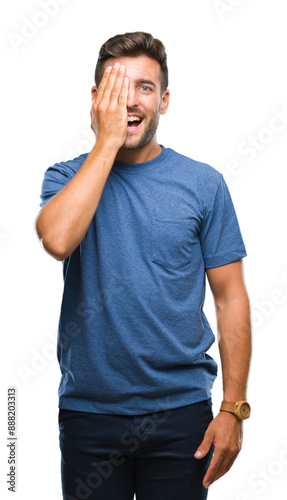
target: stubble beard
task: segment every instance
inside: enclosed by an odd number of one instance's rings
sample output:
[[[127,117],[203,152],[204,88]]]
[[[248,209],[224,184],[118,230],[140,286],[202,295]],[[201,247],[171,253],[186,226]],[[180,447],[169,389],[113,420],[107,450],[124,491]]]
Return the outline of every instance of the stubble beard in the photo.
[[[122,147],[122,149],[127,150],[137,150],[142,148],[150,142],[156,133],[158,127],[159,121],[160,116],[158,112],[155,112],[152,116],[148,125],[144,131],[142,136],[139,139],[137,143],[133,144],[130,145],[125,143]]]

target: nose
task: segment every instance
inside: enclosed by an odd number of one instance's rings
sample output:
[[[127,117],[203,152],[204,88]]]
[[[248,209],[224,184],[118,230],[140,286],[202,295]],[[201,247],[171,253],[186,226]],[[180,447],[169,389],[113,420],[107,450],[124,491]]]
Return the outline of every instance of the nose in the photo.
[[[138,105],[138,97],[136,92],[135,89],[134,89],[130,87],[129,90],[127,100],[127,107],[130,108],[137,107]]]

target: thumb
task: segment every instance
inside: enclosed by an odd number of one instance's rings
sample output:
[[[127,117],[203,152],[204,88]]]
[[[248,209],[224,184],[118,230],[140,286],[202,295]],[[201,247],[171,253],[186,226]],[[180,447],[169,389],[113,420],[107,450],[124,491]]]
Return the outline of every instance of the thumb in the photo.
[[[206,456],[209,451],[211,446],[213,443],[213,436],[211,433],[207,432],[206,432],[203,440],[199,446],[197,450],[194,455],[194,456],[196,459],[200,459]]]

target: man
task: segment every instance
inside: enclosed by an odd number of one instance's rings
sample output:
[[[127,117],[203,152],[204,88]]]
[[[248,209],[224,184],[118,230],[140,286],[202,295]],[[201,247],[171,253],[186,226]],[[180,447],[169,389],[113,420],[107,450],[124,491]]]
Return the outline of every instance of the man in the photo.
[[[237,219],[229,193],[221,174],[208,165],[192,160],[158,144],[156,134],[160,116],[166,113],[169,103],[168,76],[165,49],[162,43],[147,33],[135,32],[110,38],[101,48],[95,74],[95,85],[92,89],[91,125],[96,135],[96,142],[91,152],[70,161],[57,164],[47,170],[42,187],[42,208],[36,223],[37,232],[47,252],[63,262],[64,290],[59,326],[58,357],[62,373],[59,389],[59,419],[63,499],[132,500],[135,492],[137,500],[206,499],[208,487],[230,469],[241,448],[242,420],[249,416],[249,406],[245,399],[251,348],[249,304],[243,280],[241,260],[246,254]],[[205,295],[205,274],[209,281],[216,307],[223,378],[223,406],[214,419],[211,408],[211,390],[218,366],[206,353],[214,341],[214,336],[202,309]]]

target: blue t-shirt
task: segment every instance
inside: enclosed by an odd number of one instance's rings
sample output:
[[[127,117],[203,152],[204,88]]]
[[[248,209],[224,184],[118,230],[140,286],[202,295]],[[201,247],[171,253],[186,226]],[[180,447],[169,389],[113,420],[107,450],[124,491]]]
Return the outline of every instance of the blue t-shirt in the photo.
[[[64,287],[59,326],[57,353],[62,375],[59,387],[59,408],[99,413],[133,415],[179,407],[208,399],[217,373],[217,364],[207,353],[215,338],[203,310],[205,291],[205,269],[224,265],[247,256],[230,195],[222,175],[209,165],[195,161],[162,146],[162,152],[151,161],[135,164],[115,162],[107,179],[98,207],[85,236],[80,244],[63,263]],[[41,197],[43,206],[71,180],[89,155],[84,153],[74,160],[55,164],[45,172]]]

